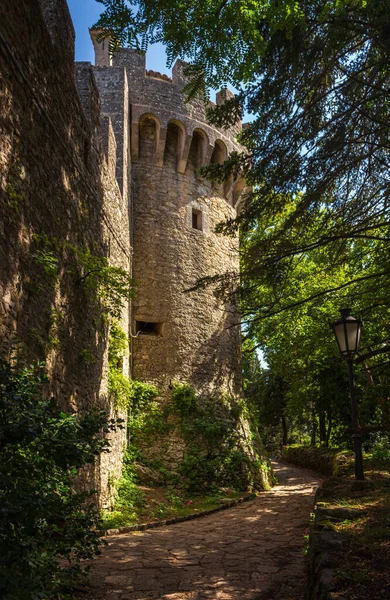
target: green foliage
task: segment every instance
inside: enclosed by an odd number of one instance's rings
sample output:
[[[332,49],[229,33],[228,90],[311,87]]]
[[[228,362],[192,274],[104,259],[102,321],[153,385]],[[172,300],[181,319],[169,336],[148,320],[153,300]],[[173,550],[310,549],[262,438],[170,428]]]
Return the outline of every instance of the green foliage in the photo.
[[[242,433],[242,424],[240,420],[244,412],[243,404],[223,394],[206,397],[199,397],[190,386],[174,383],[170,401],[162,405],[154,401],[158,393],[154,386],[131,380],[129,421],[130,445],[127,449],[123,474],[117,486],[114,511],[105,516],[105,527],[114,527],[135,523],[144,513],[153,518],[162,518],[181,510],[186,514],[192,510],[184,504],[184,497],[200,497],[218,493],[226,493],[226,487],[245,492],[248,488],[264,489],[272,478],[267,464],[261,461]],[[162,449],[167,441],[166,435],[179,431],[184,444],[183,458],[173,471],[162,450],[160,457],[146,458],[148,446],[161,442]],[[165,499],[156,505],[144,506],[145,499],[137,485],[135,462],[137,462],[144,481],[153,486],[164,486]],[[214,497],[212,502],[219,504]],[[159,498],[162,491],[159,487]]]
[[[131,405],[131,399],[132,389],[131,380],[123,374],[122,365],[123,358],[128,350],[128,338],[123,330],[119,326],[115,319],[111,322],[110,331],[108,357],[109,366],[108,373],[108,388],[109,394],[114,401],[114,406],[116,410],[120,409],[127,412]]]
[[[390,434],[376,434],[376,438],[372,448],[371,452],[373,459],[379,462],[386,462],[390,464]]]
[[[115,504],[115,508],[124,508],[127,510],[136,507],[142,507],[144,503],[144,499],[142,491],[136,486],[136,477],[133,466],[134,460],[133,452],[129,447],[124,456],[124,466],[122,476],[117,485],[117,494]]]
[[[255,456],[251,456],[240,435],[243,404],[223,394],[206,397],[197,396],[190,386],[175,383],[172,392],[172,410],[179,420],[179,426],[186,443],[186,450],[179,469],[184,481],[185,488],[188,492],[203,493],[214,491],[220,487],[229,485],[238,490],[244,490],[252,486],[257,487],[259,483],[260,464]]]
[[[47,400],[42,396],[42,387],[46,380],[41,366],[19,370],[2,361],[0,368],[0,596],[6,600],[68,598],[85,569],[82,561],[99,553],[99,518],[92,499],[92,493],[76,493],[72,487],[72,481],[80,468],[95,461],[96,456],[108,449],[109,444],[100,432],[115,429],[117,422],[107,420],[105,412],[96,410],[83,416],[62,413],[53,399]]]
[[[158,390],[154,385],[139,381],[133,379],[132,384],[132,408],[134,413],[140,412],[145,409],[147,409],[150,403],[154,398],[158,396]]]
[[[126,376],[125,376],[121,370],[113,366],[109,366],[108,377],[108,390],[110,395],[114,401],[114,406],[116,410],[127,410],[131,405],[132,383],[130,379]]]
[[[137,485],[136,480],[136,476],[133,465],[134,465],[135,455],[133,449],[129,446],[124,455],[124,459],[122,475],[118,482],[114,483],[115,491],[115,497],[113,511],[103,514],[104,524],[105,528],[114,528],[119,527],[125,524],[127,525],[136,521],[139,509],[142,509],[145,503],[144,495]]]
[[[5,193],[7,197],[7,201],[8,205],[11,209],[17,213],[19,213],[21,208],[22,202],[23,204],[25,200],[25,196],[22,189],[22,168],[19,161],[15,161],[10,167],[8,173],[8,180],[5,187]]]
[[[79,353],[79,357],[81,361],[91,364],[92,364],[97,361],[96,360],[94,356],[90,350],[86,349],[82,349]]]
[[[60,345],[60,341],[58,337],[58,325],[60,317],[59,313],[56,309],[52,307],[49,313],[49,325],[48,344],[48,348],[55,348]]]
[[[61,241],[46,235],[34,234],[33,239],[35,248],[32,255],[36,263],[42,267],[45,273],[56,280],[58,278],[60,262],[66,274],[75,276],[76,283],[81,286],[86,294],[99,301],[105,312],[115,319],[119,319],[126,302],[133,297],[133,283],[129,274],[122,268],[109,265],[107,258],[93,253],[89,248],[79,247],[67,241]]]
[[[32,253],[32,256],[36,264],[39,265],[48,276],[56,281],[58,279],[59,269],[59,259],[58,254],[59,246],[56,238],[50,238],[46,235],[33,234],[33,241],[34,249]]]
[[[188,385],[175,383],[173,385],[172,401],[174,410],[183,415],[187,415],[195,410],[196,406],[196,400],[195,393],[192,387]]]
[[[56,279],[58,276],[58,258],[54,254],[54,253],[48,250],[41,250],[39,249],[32,255],[36,263],[42,267],[46,274]]]
[[[128,351],[129,343],[129,339],[125,333],[120,327],[114,318],[111,323],[110,330],[109,346],[108,353],[108,357],[109,365],[117,367],[121,363],[123,358]]]
[[[110,327],[110,332],[108,356],[109,361],[108,380],[108,389],[109,393],[114,400],[114,405],[116,410],[120,409],[125,411],[129,411],[129,429],[131,434],[147,426],[148,420],[153,419],[153,415],[160,414],[157,404],[151,401],[158,395],[157,389],[153,385],[139,381],[131,380],[123,374],[122,365],[123,358],[128,351],[129,340],[125,333],[114,318]]]
[[[131,394],[131,405],[128,424],[129,432],[134,444],[141,443],[152,438],[158,434],[166,433],[170,429],[170,425],[167,423],[166,416],[163,409],[158,402],[153,400],[158,396],[158,391],[153,385],[133,380],[131,383],[132,387]]]
[[[70,246],[69,247],[74,253],[81,271],[81,275],[78,279],[78,283],[82,283],[86,292],[95,294],[102,304],[107,312],[114,318],[119,319],[126,302],[133,297],[133,283],[129,274],[122,268],[109,265],[107,258],[93,254],[89,249]]]
[[[344,450],[334,448],[321,448],[309,446],[289,446],[283,449],[282,458],[291,463],[314,470],[325,475],[337,476],[346,460],[348,455]]]

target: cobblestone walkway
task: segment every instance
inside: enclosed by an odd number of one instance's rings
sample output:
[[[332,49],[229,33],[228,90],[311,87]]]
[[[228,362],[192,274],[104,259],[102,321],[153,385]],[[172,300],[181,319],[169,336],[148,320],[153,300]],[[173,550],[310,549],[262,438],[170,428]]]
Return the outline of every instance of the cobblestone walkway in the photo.
[[[281,463],[275,464],[274,468],[280,483],[270,491],[262,493],[258,498],[233,508],[198,519],[148,531],[118,535],[109,538],[109,544],[94,564],[91,576],[91,588],[83,598],[96,600],[302,600],[305,586],[304,559],[303,554],[304,536],[308,531],[309,516],[313,505],[314,493],[320,482],[320,477],[309,471]]]

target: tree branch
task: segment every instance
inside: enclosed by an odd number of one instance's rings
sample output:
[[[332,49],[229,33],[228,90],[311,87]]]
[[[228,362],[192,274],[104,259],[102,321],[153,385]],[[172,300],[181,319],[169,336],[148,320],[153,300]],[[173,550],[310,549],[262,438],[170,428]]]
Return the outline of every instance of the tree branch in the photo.
[[[271,317],[291,309],[309,302],[315,299],[323,296],[333,292],[339,291],[347,287],[366,280],[382,277],[390,274],[390,270],[377,273],[357,278],[339,286],[320,291],[304,299],[288,305],[272,313],[264,314],[257,318],[253,318],[253,322],[261,321],[262,319]]]

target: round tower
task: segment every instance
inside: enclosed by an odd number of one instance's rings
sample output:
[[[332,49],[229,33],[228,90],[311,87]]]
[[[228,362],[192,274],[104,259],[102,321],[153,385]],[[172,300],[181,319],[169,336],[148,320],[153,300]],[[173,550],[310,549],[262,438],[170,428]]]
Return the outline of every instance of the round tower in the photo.
[[[215,129],[208,124],[205,117],[205,106],[199,99],[186,104],[182,90],[186,82],[184,74],[185,63],[178,61],[174,64],[172,79],[145,69],[145,55],[123,50],[115,59],[128,67],[131,115],[134,245],[133,271],[136,287],[136,296],[133,306],[133,363],[133,378],[154,382],[163,394],[171,381],[187,382],[201,393],[221,389],[237,396],[241,390],[241,366],[239,318],[237,308],[215,297],[211,288],[189,291],[201,277],[239,270],[238,240],[214,233],[217,224],[235,216],[241,183],[212,184],[199,175],[197,168],[215,162],[222,163],[231,151],[240,149],[234,137],[241,125],[228,132]],[[228,92],[218,94],[217,101],[222,102]]]
[[[230,131],[216,129],[207,123],[204,102],[198,98],[186,104],[183,89],[186,84],[185,63],[179,60],[174,64],[172,78],[146,69],[145,54],[123,48],[111,60],[106,56],[92,31],[98,65],[95,72],[104,101],[105,89],[110,95],[106,106],[110,110],[117,139],[130,139],[131,191],[129,195],[131,209],[133,258],[133,273],[136,289],[132,318],[132,348],[133,378],[155,383],[163,397],[172,381],[189,383],[200,393],[222,390],[238,396],[241,390],[241,362],[239,318],[237,307],[215,297],[211,288],[191,290],[200,278],[239,270],[238,239],[214,233],[217,224],[235,216],[244,185],[243,181],[228,181],[223,184],[213,184],[198,174],[198,167],[212,163],[222,163],[230,152],[241,149],[235,139],[242,126],[238,122]],[[128,122],[115,120],[115,112],[123,114],[114,104],[123,107],[123,94],[117,97],[112,94],[124,70],[127,81],[129,115]],[[232,93],[226,90],[217,94],[217,103],[222,103]],[[124,181],[122,160],[118,181]]]
[[[245,187],[244,179],[213,184],[199,174],[199,166],[223,162],[231,152],[241,150],[235,138],[242,125],[238,123],[228,131],[215,129],[206,121],[204,101],[197,99],[185,103],[185,62],[176,61],[171,78],[145,69],[145,55],[131,50],[121,50],[111,59],[99,47],[96,56],[100,63],[94,70],[100,93],[103,112],[110,116],[117,143],[117,181],[130,209],[132,249],[132,272],[135,283],[135,297],[132,308],[131,354],[133,379],[154,383],[158,390],[160,406],[145,410],[145,426],[133,433],[133,442],[149,471],[141,470],[137,474],[147,482],[152,467],[154,481],[167,477],[181,488],[197,492],[212,485],[232,486],[241,489],[266,486],[268,469],[259,470],[259,460],[263,460],[261,446],[243,408],[242,397],[240,319],[237,306],[214,294],[212,287],[196,288],[199,279],[229,272],[239,275],[239,239],[215,233],[216,225],[235,216]],[[232,94],[226,90],[217,94],[217,102],[221,103]],[[174,382],[190,384],[196,393],[182,387],[171,389]],[[98,34],[91,32],[96,47]]]

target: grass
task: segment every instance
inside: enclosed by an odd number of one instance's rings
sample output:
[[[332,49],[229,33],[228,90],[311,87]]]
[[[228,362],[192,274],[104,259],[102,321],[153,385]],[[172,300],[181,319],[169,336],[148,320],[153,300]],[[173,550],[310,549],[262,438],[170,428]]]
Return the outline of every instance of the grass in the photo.
[[[137,489],[141,492],[138,496],[138,500],[132,506],[117,506],[115,510],[103,514],[103,527],[105,530],[134,525],[153,522],[166,519],[185,516],[211,509],[221,506],[221,498],[228,498],[234,501],[243,495],[231,490],[223,489],[213,495],[198,497],[189,497],[165,487],[149,487],[137,485]]]
[[[353,458],[346,462],[339,477],[329,479],[326,485],[322,506],[332,508],[341,507],[355,509],[356,513],[343,521],[329,523],[329,528],[340,533],[344,539],[343,549],[335,557],[339,566],[335,573],[337,577],[333,591],[329,593],[329,600],[365,600],[369,598],[377,600],[387,600],[390,596],[390,461],[378,461],[369,456],[365,456],[365,473],[370,482],[368,490],[352,491],[351,484],[353,480]]]

